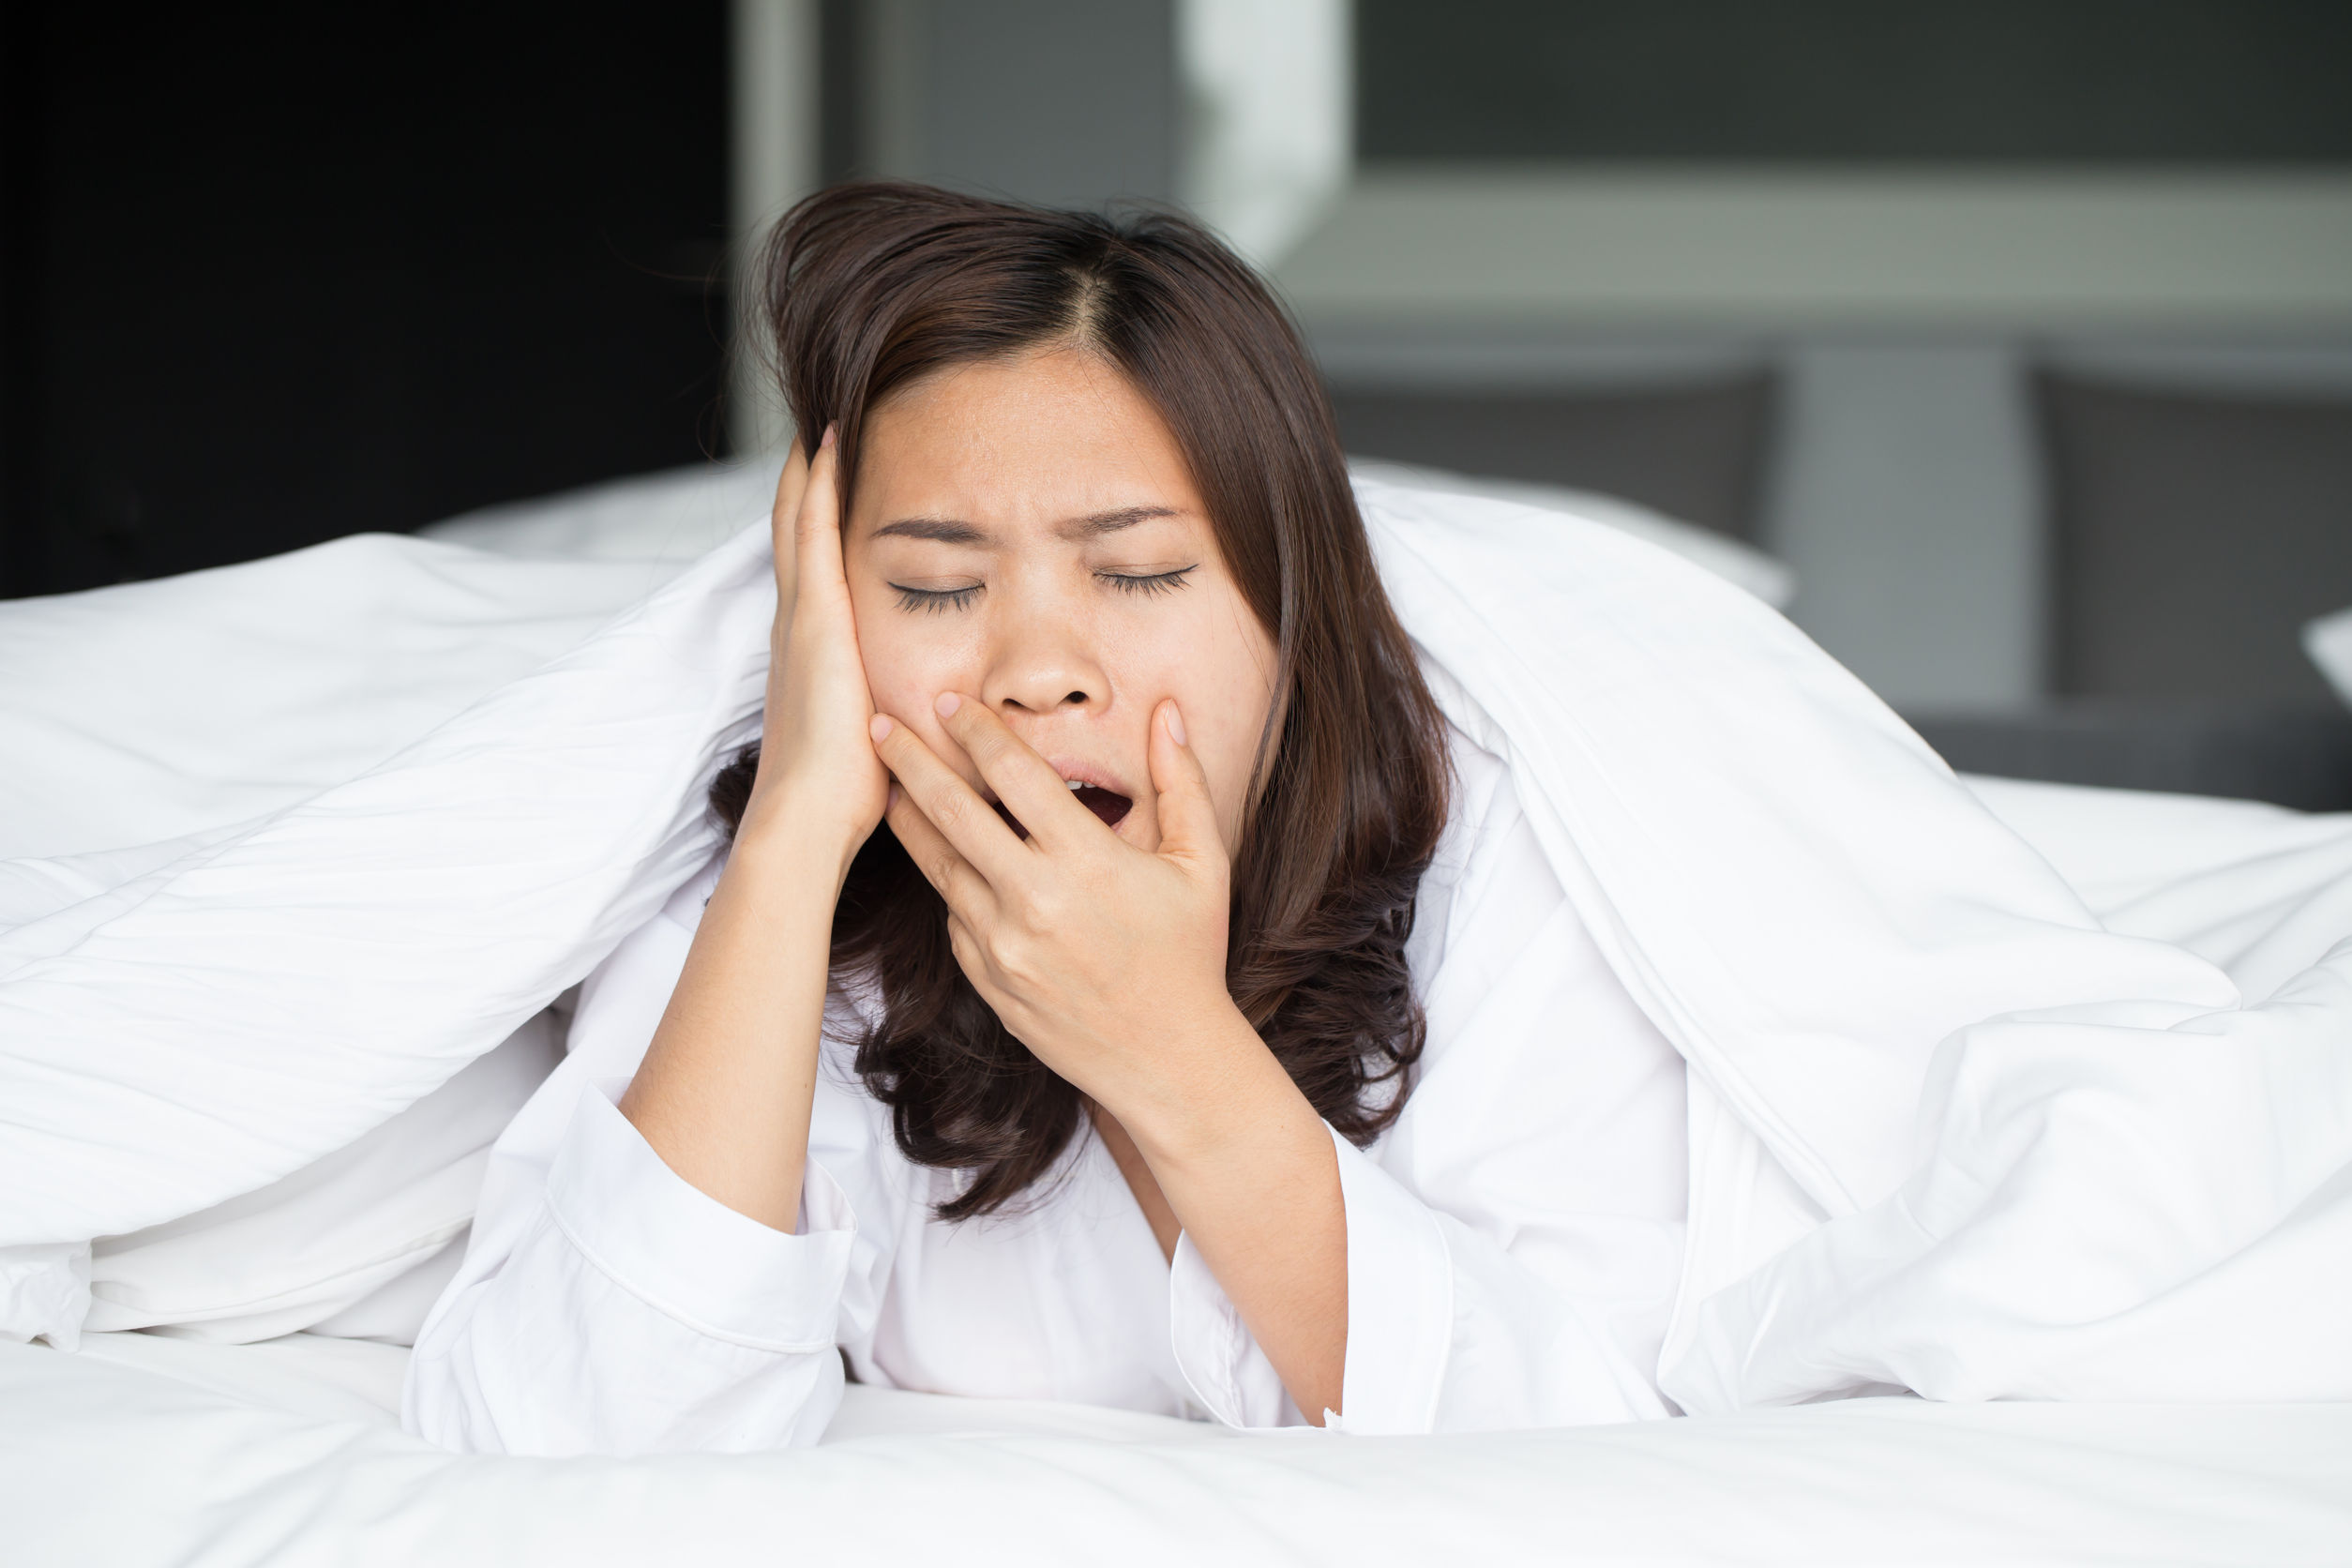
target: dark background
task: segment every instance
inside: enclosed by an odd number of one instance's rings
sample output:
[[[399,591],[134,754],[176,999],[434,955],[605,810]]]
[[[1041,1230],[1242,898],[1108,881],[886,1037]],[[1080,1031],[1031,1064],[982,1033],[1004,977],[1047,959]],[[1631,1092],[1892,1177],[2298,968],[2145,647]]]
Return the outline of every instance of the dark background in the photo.
[[[722,0],[653,6],[515,0],[404,9],[364,31],[332,9],[245,4],[121,15],[56,0],[16,0],[0,22],[0,596],[56,592],[250,558],[363,529],[405,529],[472,507],[717,454],[727,299],[716,285],[727,226],[727,18]],[[1359,154],[1370,160],[1942,163],[2321,164],[2352,158],[2352,4],[2343,0],[1988,0],[1941,7],[1875,0],[1359,0]],[[925,100],[939,178],[1022,164],[989,137],[1075,156],[1116,129],[1118,99],[1167,143],[1169,84],[1135,63],[1173,22],[1162,0],[956,0],[940,8]],[[867,58],[858,0],[822,0],[824,175],[869,172],[860,135]],[[1516,475],[1513,464],[1444,446],[1444,420],[1356,398],[1349,434],[1370,453]],[[1652,495],[1552,440],[1536,476],[1616,490],[1736,533],[1750,527],[1756,460],[1733,462],[1746,490],[1711,509],[1680,493]],[[1039,83],[1011,93],[992,42],[1025,59],[1067,44],[1058,78],[1091,84],[1082,105]]]
[[[716,449],[725,297],[712,287],[726,233],[726,10],[716,0],[636,5],[486,3],[374,11],[244,4],[132,9],[14,0],[0,15],[0,200],[6,206],[0,287],[0,596],[63,591],[259,556],[362,529],[406,529],[471,506],[694,460]]]

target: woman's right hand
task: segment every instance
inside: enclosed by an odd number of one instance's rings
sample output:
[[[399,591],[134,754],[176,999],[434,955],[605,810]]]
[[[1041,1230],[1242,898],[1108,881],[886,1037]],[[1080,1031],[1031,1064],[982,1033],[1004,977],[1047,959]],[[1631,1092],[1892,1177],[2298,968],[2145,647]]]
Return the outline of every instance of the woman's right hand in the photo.
[[[863,667],[843,563],[837,444],[828,427],[812,462],[796,438],[779,482],[771,518],[777,589],[760,761],[737,842],[779,833],[827,836],[840,851],[842,869],[882,818],[889,780],[869,737],[873,708]]]
[[[778,593],[758,774],[728,862],[703,912],[664,1016],[619,1108],[670,1168],[711,1199],[787,1234],[798,1221],[828,979],[833,904],[852,857],[882,816],[888,783],[868,732],[872,711],[843,571],[836,448],[829,432],[810,463],[796,442],[771,513]]]

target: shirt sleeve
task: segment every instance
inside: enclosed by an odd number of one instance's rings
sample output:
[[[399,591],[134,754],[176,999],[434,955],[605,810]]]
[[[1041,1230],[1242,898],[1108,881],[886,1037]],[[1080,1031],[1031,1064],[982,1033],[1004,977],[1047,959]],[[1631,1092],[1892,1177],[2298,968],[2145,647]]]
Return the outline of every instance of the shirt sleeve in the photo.
[[[1415,956],[1429,1039],[1404,1112],[1369,1152],[1333,1135],[1347,1217],[1348,1339],[1338,1430],[1370,1435],[1504,1429],[1631,1421],[1671,1413],[1655,1386],[1656,1351],[1679,1278],[1687,1193],[1682,1063],[1607,970],[1534,842],[1499,766],[1464,768],[1465,818],[1425,884],[1423,916],[1434,927]],[[1178,1363],[1199,1401],[1222,1422],[1247,1429],[1297,1424],[1301,1418],[1221,1287],[1188,1241],[1180,1241],[1171,1278],[1171,1326]]]
[[[1539,1274],[1459,1219],[1432,1208],[1334,1132],[1348,1229],[1348,1334],[1341,1411],[1323,1422],[1329,1430],[1369,1435],[1411,1435],[1451,1430],[1499,1430],[1652,1419],[1669,1413],[1653,1384],[1574,1297],[1547,1288]],[[1189,1238],[1182,1238],[1171,1272],[1171,1325],[1178,1364],[1202,1406],[1220,1423],[1248,1430],[1297,1425],[1302,1419],[1276,1372]]]
[[[778,1232],[714,1200],[673,1172],[616,1108],[691,943],[690,927],[667,915],[630,939],[583,989],[571,1054],[498,1140],[465,1260],[420,1332],[404,1389],[404,1424],[432,1442],[461,1452],[555,1455],[746,1451],[816,1442],[841,1400],[844,1318],[871,1317],[887,1266],[889,1185],[855,1098],[821,1083],[796,1233]]]

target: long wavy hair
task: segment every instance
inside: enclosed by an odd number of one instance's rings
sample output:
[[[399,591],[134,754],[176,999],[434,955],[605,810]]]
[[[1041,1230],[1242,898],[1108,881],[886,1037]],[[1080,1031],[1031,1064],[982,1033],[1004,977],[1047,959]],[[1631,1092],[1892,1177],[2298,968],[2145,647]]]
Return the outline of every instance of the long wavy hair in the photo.
[[[882,400],[942,369],[1057,346],[1089,351],[1119,369],[1167,422],[1202,497],[1223,558],[1279,652],[1274,701],[1259,744],[1232,871],[1228,986],[1240,1009],[1317,1111],[1344,1137],[1365,1144],[1400,1112],[1425,1032],[1404,957],[1419,884],[1444,826],[1450,780],[1441,721],[1380,580],[1323,388],[1291,323],[1255,274],[1195,223],[1156,212],[1125,219],[1038,210],[907,184],[867,183],[837,187],[807,199],[783,217],[760,255],[765,343],[798,430],[836,428],[846,515],[855,487],[862,425]],[[949,947],[945,907],[884,823],[854,857],[832,924],[832,980],[880,1003],[856,1049],[855,1071],[893,1113],[896,1142],[912,1162],[969,1173],[940,1215],[953,1221],[1001,1210],[1051,1169],[1081,1124],[1081,1096],[1010,1033],[962,972]],[[758,763],[754,746],[718,775],[710,802],[731,834],[741,820]]]

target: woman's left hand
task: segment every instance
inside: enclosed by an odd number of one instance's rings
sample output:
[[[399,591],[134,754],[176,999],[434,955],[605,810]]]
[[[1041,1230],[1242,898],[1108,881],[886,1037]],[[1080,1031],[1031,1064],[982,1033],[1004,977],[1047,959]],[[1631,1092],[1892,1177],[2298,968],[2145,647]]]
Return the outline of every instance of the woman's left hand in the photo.
[[[1349,1320],[1346,1208],[1330,1132],[1232,1001],[1226,984],[1229,863],[1201,766],[1186,744],[1175,703],[1164,701],[1152,716],[1148,750],[1161,840],[1153,852],[1129,845],[1074,798],[1056,771],[978,701],[943,695],[939,707],[947,731],[1031,837],[1024,841],[906,726],[879,715],[872,725],[878,753],[900,783],[886,813],[891,828],[947,903],[954,952],[964,972],[1012,1033],[1113,1118],[1139,1150],[1170,1211],[1239,1311],[1300,1410],[1318,1421],[1343,1399]]]
[[[1140,1134],[1145,1123],[1168,1134],[1216,1099],[1216,1084],[1233,1069],[1236,1041],[1255,1038],[1226,988],[1230,867],[1202,767],[1186,744],[1176,703],[1165,701],[1152,716],[1148,747],[1161,842],[1154,852],[1132,847],[1076,798],[1053,768],[980,701],[948,693],[938,703],[944,728],[1030,836],[1025,841],[907,726],[880,715],[874,721],[877,752],[900,784],[887,813],[893,831],[947,904],[953,950],[966,974],[1012,1033],[1055,1071]]]

